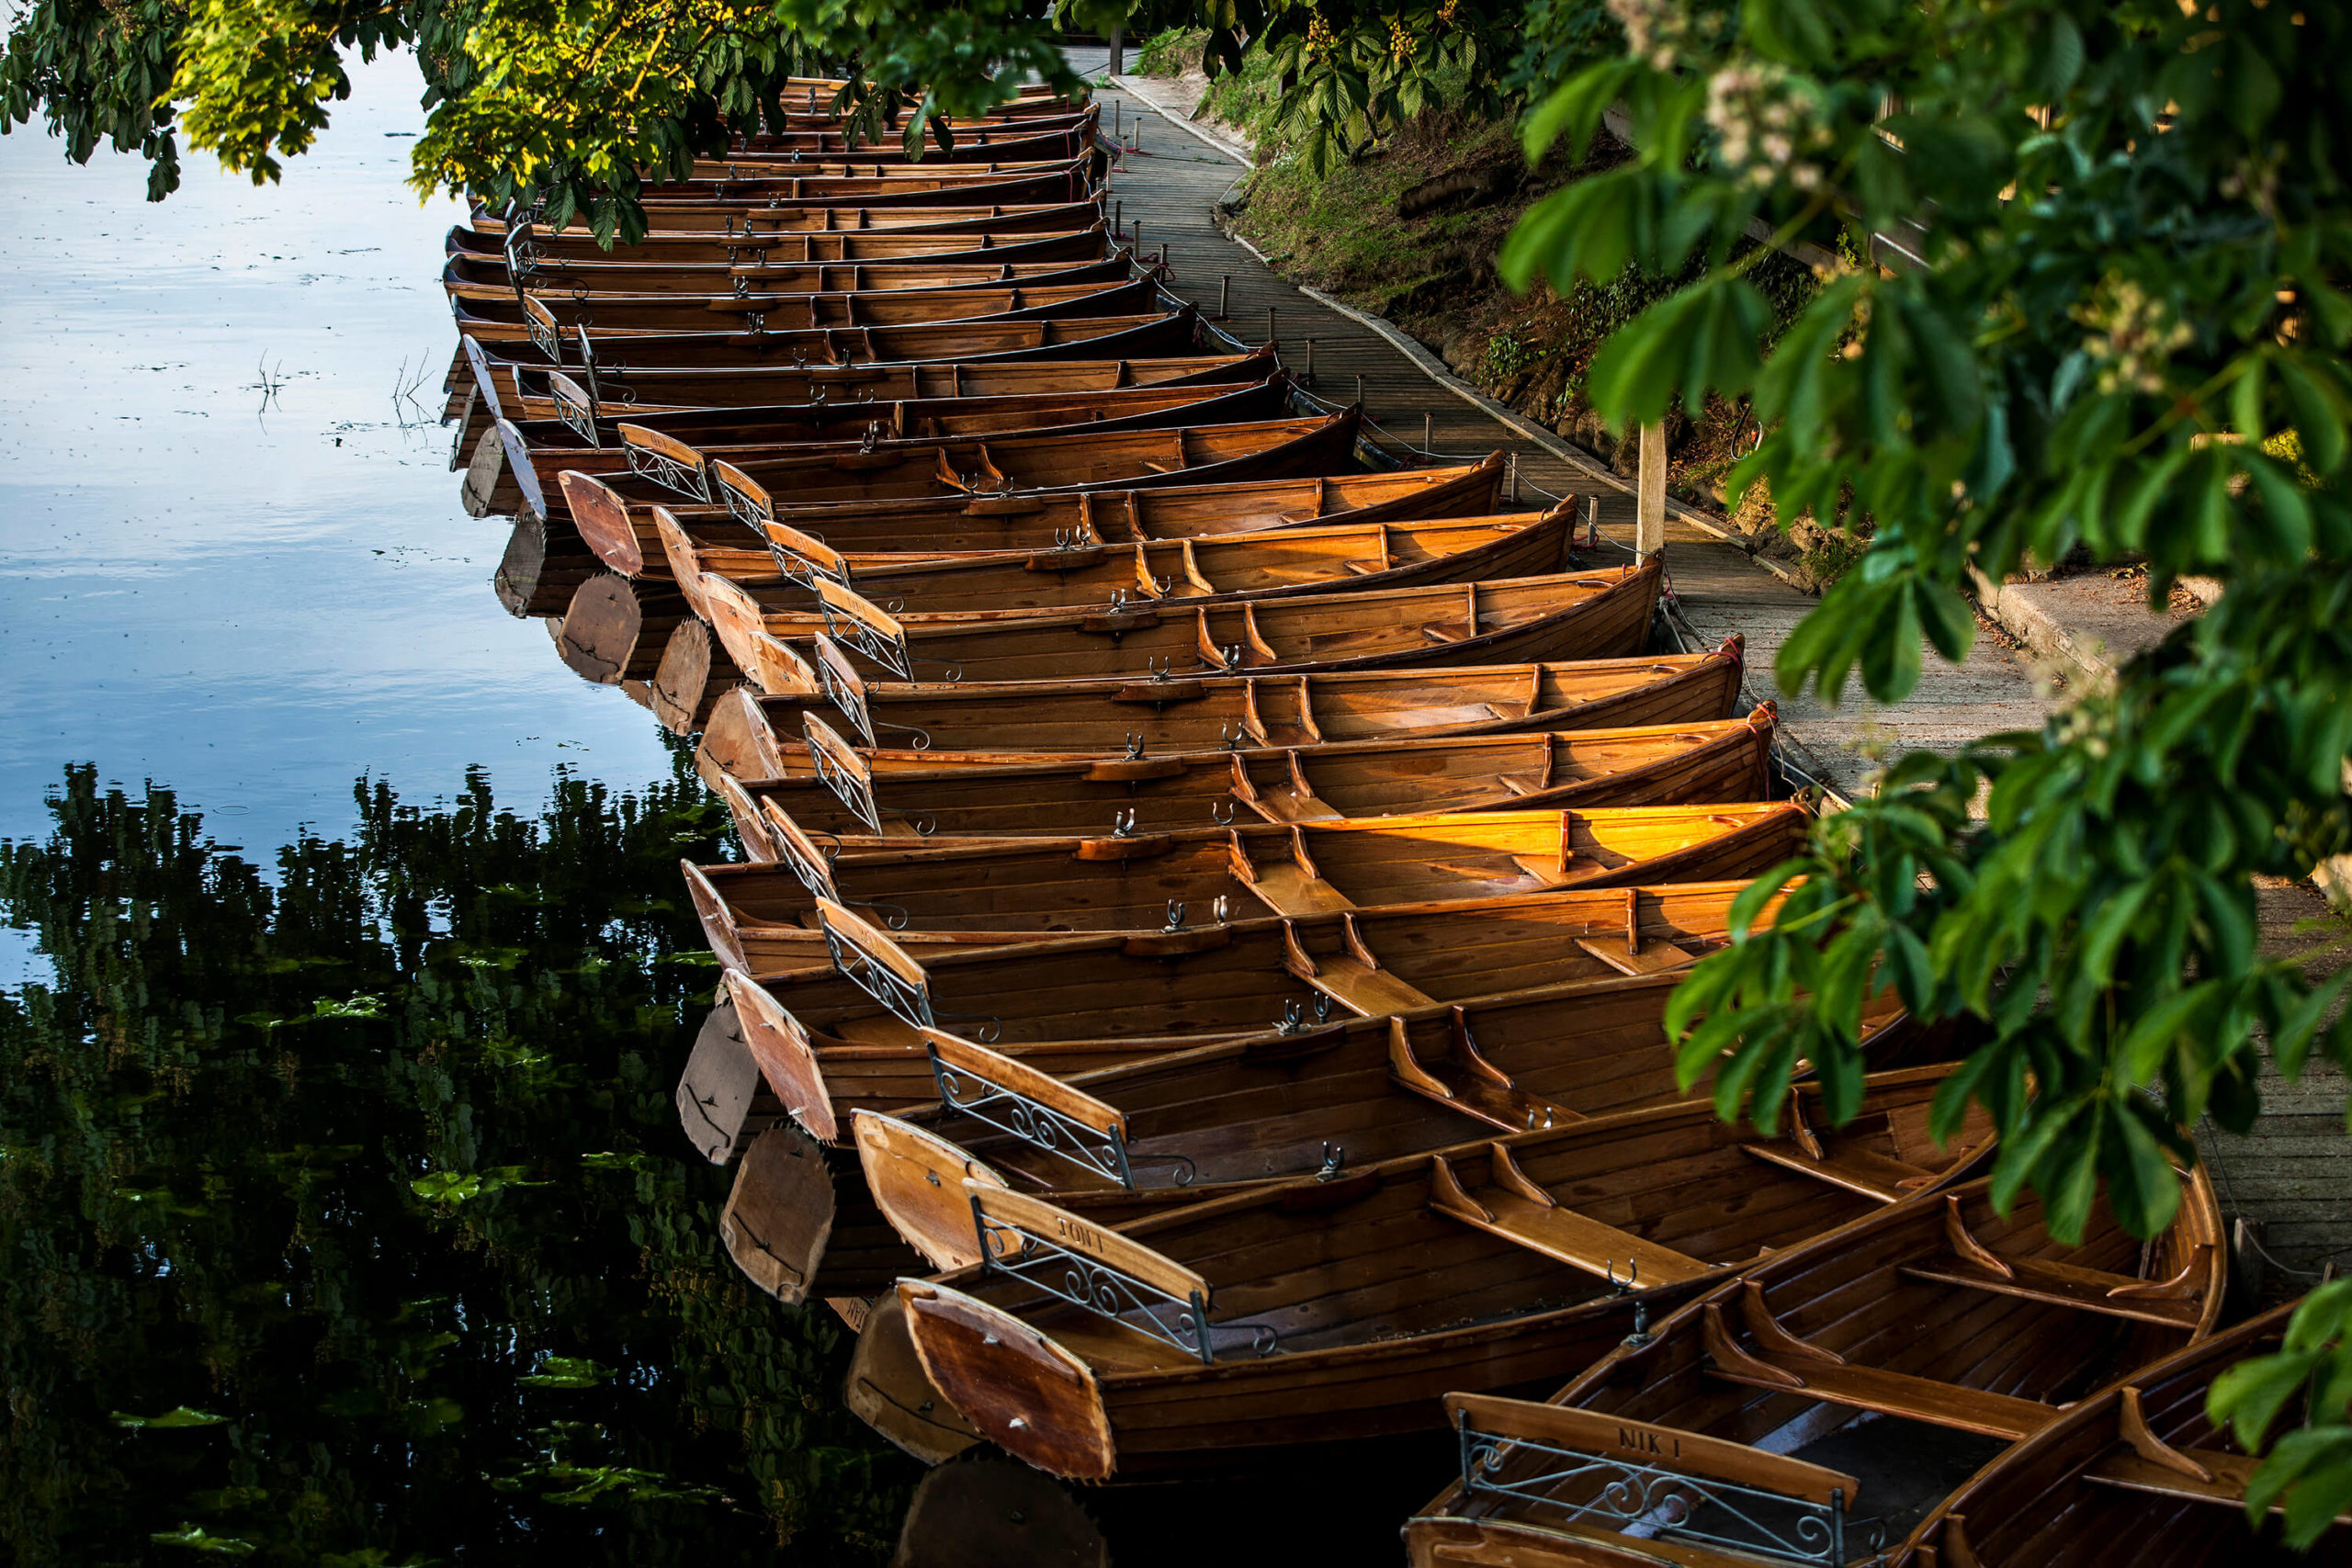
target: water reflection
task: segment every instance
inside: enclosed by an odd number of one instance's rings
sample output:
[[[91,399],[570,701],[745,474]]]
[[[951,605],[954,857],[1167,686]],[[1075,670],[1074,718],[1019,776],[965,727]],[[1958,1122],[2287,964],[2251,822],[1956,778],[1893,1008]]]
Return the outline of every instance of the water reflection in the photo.
[[[842,1330],[829,1312],[785,1310],[744,1283],[715,1240],[727,1173],[687,1161],[670,1098],[690,1013],[698,1019],[716,976],[675,887],[675,858],[720,854],[724,818],[680,761],[672,777],[630,794],[561,774],[535,818],[500,808],[479,769],[454,800],[420,807],[362,780],[348,838],[300,837],[265,867],[226,848],[166,789],[102,790],[89,767],[67,768],[46,839],[0,844],[0,922],[26,932],[54,977],[0,993],[0,1353],[12,1408],[0,1435],[0,1556],[27,1564],[170,1560],[155,1542],[263,1560],[347,1564],[530,1561],[702,1564],[769,1560],[786,1540],[808,1561],[854,1562],[885,1555],[914,1472],[838,1406]]]

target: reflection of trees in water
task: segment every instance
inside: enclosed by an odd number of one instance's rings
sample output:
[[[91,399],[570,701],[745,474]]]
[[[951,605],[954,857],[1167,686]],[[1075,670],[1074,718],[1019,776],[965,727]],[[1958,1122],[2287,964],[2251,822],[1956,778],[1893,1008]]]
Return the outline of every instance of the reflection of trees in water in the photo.
[[[0,911],[34,935],[56,979],[0,995],[0,1361],[10,1403],[0,1434],[0,1551],[25,1563],[146,1561],[157,1539],[242,1555],[353,1564],[434,1560],[718,1563],[763,1558],[786,1535],[825,1562],[870,1555],[889,1537],[910,1473],[837,1406],[840,1327],[825,1313],[784,1310],[741,1280],[715,1239],[726,1173],[689,1161],[669,1098],[681,1054],[716,975],[677,894],[677,857],[714,858],[722,816],[686,773],[631,796],[567,777],[537,821],[498,810],[479,773],[455,804],[417,808],[365,782],[349,840],[303,840],[278,852],[276,886],[211,840],[166,790],[98,793],[91,769],[69,769],[48,842],[0,845]]]

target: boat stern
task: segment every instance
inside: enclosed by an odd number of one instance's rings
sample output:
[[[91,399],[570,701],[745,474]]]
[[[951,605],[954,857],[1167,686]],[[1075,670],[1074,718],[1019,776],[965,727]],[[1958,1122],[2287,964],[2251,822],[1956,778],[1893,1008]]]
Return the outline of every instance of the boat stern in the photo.
[[[952,1288],[931,1281],[901,1280],[897,1290],[926,1380],[983,1436],[1038,1468],[1072,1479],[1105,1481],[1116,1471],[1116,1449],[1100,1388],[1090,1367],[1076,1355],[1008,1314]]]

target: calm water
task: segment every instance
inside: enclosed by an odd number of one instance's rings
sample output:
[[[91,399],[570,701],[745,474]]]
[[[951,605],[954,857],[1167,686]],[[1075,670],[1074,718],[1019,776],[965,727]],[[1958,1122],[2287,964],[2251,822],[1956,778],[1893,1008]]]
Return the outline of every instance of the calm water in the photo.
[[[887,1554],[914,1469],[837,1408],[842,1332],[830,1313],[786,1310],[744,1284],[714,1240],[727,1174],[687,1157],[669,1094],[716,975],[679,897],[675,859],[722,856],[721,817],[638,706],[561,669],[539,625],[508,619],[487,587],[505,530],[462,515],[437,414],[454,337],[435,276],[453,203],[419,204],[401,185],[418,114],[414,70],[401,59],[366,71],[321,148],[265,190],[196,165],[168,203],[147,205],[135,159],[74,167],[40,134],[0,137],[0,194],[11,239],[0,310],[0,1562],[82,1565],[239,1558],[304,1563],[867,1562]]]
[[[506,540],[503,525],[464,516],[437,412],[456,338],[438,284],[442,237],[458,211],[448,199],[422,206],[401,183],[420,117],[414,67],[403,55],[364,70],[319,148],[288,163],[283,186],[259,188],[192,158],[180,191],[160,205],[143,201],[143,164],[104,152],[80,168],[37,130],[0,137],[0,224],[10,236],[0,295],[0,656],[10,674],[0,694],[0,836],[40,831],[43,795],[65,759],[94,761],[106,779],[167,783],[224,838],[265,854],[305,822],[333,831],[348,820],[350,779],[368,772],[418,795],[448,795],[477,762],[518,806],[543,802],[554,763],[620,784],[665,774],[666,758],[641,709],[562,669],[538,624],[504,616],[486,586]]]

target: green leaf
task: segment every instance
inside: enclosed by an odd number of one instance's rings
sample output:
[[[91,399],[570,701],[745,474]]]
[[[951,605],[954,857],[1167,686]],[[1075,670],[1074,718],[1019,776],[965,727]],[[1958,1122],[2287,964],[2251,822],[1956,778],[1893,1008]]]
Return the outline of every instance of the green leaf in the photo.
[[[180,1405],[159,1416],[149,1417],[120,1411],[112,1412],[109,1418],[116,1426],[136,1429],[164,1430],[210,1427],[226,1423],[230,1417]]]

